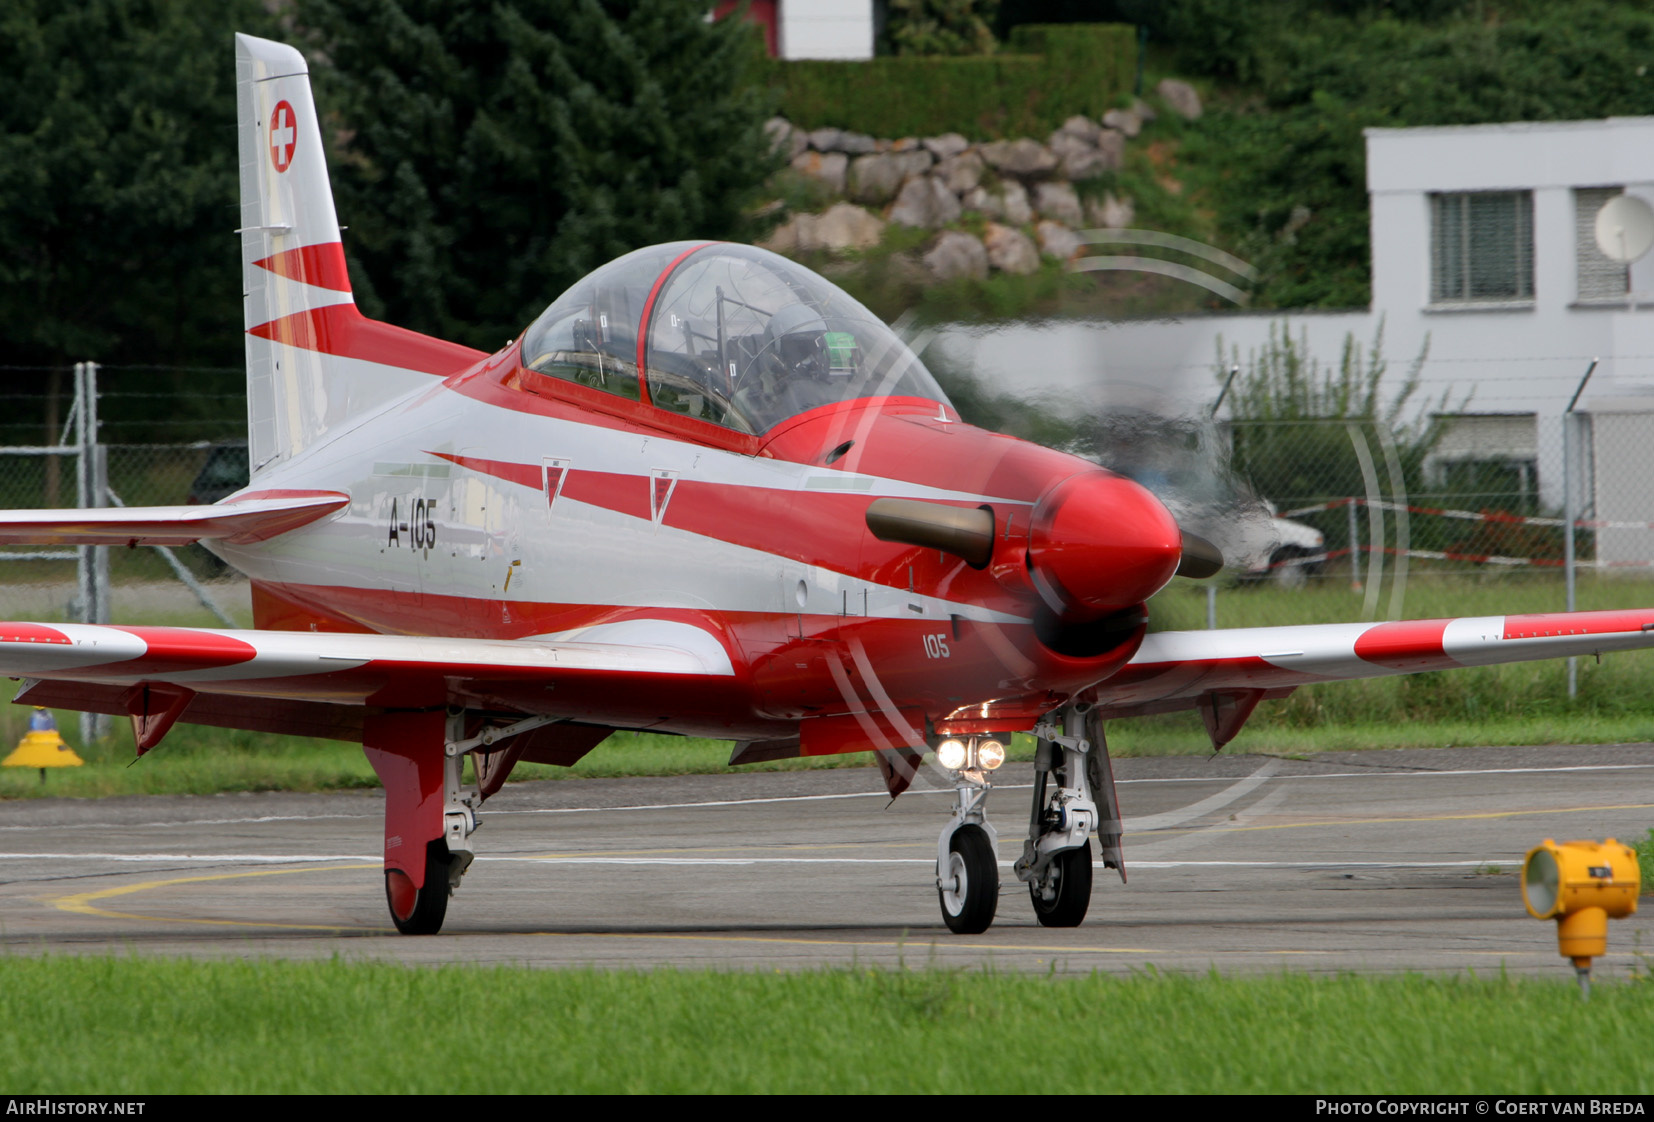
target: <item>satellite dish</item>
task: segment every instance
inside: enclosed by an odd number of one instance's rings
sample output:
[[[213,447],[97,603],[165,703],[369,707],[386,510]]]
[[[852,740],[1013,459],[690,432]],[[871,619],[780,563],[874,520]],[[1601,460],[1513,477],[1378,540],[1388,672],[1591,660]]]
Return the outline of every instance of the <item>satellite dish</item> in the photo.
[[[1634,196],[1622,194],[1608,200],[1598,212],[1595,221],[1595,242],[1605,256],[1617,262],[1628,263],[1638,260],[1654,248],[1654,209],[1642,199]]]

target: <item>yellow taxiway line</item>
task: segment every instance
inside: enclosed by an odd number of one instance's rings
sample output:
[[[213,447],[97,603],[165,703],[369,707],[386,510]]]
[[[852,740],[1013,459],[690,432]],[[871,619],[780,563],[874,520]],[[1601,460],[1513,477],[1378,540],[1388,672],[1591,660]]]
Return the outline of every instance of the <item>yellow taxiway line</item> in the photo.
[[[160,917],[113,911],[95,906],[93,902],[113,897],[179,885],[296,873],[381,868],[376,864],[351,864],[253,871],[156,880],[53,898],[49,901],[58,909],[75,913],[152,922],[193,924],[215,926],[256,927],[301,930],[339,931],[358,929],[337,925],[317,925],[179,917]]]

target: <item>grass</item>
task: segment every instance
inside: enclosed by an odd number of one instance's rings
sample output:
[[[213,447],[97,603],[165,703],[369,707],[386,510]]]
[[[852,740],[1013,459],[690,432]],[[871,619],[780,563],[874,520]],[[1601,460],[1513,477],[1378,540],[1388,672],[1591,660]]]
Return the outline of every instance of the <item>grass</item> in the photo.
[[[1654,1090],[1646,974],[1622,984],[1598,984],[1586,1005],[1569,978],[1378,976],[1027,976],[952,970],[848,969],[782,973],[548,971],[455,965],[431,969],[372,963],[13,957],[0,962],[0,1082],[11,1094],[320,1093],[1285,1093],[1648,1093]],[[453,1063],[453,1011],[462,1010],[467,1046],[486,1063]]]
[[[1650,829],[1643,838],[1632,844],[1638,859],[1642,894],[1654,893],[1654,829]]]

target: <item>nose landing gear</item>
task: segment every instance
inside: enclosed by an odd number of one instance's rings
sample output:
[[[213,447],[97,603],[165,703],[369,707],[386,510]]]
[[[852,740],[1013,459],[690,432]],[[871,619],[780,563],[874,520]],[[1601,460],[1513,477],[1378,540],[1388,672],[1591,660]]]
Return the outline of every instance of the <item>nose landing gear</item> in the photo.
[[[955,934],[979,934],[991,926],[997,910],[999,883],[996,829],[985,819],[984,802],[991,784],[985,773],[974,768],[956,772],[956,806],[938,841],[937,890],[945,924]]]
[[[1027,884],[1036,918],[1045,927],[1077,927],[1087,914],[1095,877],[1091,833],[1097,833],[1103,864],[1124,873],[1119,808],[1101,720],[1090,706],[1075,704],[1056,711],[1036,728],[1035,778],[1028,836],[1013,868],[1018,879]],[[969,753],[955,740],[955,758],[972,765],[953,769],[957,804],[938,841],[937,886],[944,922],[956,934],[980,934],[990,926],[996,914],[999,884],[997,833],[986,818],[984,804],[990,786],[987,769],[978,767],[974,740]],[[938,762],[948,768],[947,741],[938,746]]]

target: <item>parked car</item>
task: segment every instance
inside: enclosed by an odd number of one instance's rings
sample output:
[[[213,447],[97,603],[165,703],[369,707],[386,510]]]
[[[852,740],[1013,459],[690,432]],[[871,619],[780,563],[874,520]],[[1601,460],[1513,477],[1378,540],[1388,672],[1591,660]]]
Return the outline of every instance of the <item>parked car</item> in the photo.
[[[1268,516],[1267,521],[1249,520],[1242,523],[1244,530],[1234,554],[1225,554],[1230,566],[1246,580],[1258,581],[1269,579],[1287,587],[1300,587],[1308,577],[1321,575],[1325,567],[1325,538],[1322,532],[1309,525],[1280,517],[1274,503],[1265,499],[1263,506]],[[1253,527],[1262,525],[1262,534],[1253,532]]]
[[[186,502],[190,505],[211,505],[248,485],[250,472],[248,446],[245,440],[219,442],[210,447],[206,458],[192,483]]]
[[[1211,541],[1224,553],[1227,571],[1248,583],[1270,580],[1289,587],[1301,586],[1308,577],[1320,574],[1325,565],[1324,533],[1309,525],[1280,517],[1274,503],[1255,494],[1249,483],[1232,472],[1225,443],[1216,438],[1210,422],[1158,416],[1147,412],[1121,411],[1095,421],[1088,436],[1088,446],[1077,451],[1145,486],[1164,502],[1182,527]]]

